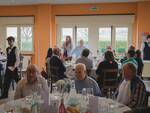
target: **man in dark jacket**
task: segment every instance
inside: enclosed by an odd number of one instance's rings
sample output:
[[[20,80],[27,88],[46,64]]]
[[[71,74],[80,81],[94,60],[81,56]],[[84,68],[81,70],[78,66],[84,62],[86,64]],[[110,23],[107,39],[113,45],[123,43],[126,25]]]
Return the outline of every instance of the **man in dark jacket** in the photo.
[[[144,42],[142,46],[143,56],[143,60],[150,60],[150,35],[149,35],[145,38],[147,39],[146,42]]]
[[[53,54],[50,60],[50,69],[51,67],[52,66],[57,67],[57,73],[56,73],[58,81],[60,79],[66,78],[65,77],[67,76],[63,73],[67,70],[66,69],[61,59],[60,58],[61,52],[60,54],[60,49],[58,48],[54,48],[53,50]]]

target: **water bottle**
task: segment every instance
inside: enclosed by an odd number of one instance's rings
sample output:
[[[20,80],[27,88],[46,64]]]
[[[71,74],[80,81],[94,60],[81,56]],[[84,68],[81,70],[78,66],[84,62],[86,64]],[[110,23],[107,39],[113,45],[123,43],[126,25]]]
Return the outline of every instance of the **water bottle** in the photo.
[[[75,81],[73,79],[71,82],[71,86],[70,95],[72,95],[76,94],[75,83]]]
[[[111,89],[109,87],[107,95],[109,99],[110,97],[111,99]]]
[[[39,104],[37,98],[37,93],[33,93],[32,101],[32,105],[31,108],[32,113],[39,113],[40,112],[39,108]]]

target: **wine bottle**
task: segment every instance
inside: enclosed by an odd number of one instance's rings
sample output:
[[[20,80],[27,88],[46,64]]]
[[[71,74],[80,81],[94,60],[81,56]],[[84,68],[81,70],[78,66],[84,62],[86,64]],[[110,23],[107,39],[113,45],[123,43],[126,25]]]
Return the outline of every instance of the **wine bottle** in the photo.
[[[65,113],[65,110],[64,101],[62,97],[61,102],[59,108],[59,113]]]

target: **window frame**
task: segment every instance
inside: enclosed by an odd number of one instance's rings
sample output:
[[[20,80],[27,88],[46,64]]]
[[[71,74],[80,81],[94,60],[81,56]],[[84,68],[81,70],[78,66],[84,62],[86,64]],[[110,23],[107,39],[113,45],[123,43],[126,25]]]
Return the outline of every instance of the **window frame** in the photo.
[[[61,40],[59,40],[61,36],[59,32],[61,32],[58,30],[62,28],[60,27],[64,27],[68,26],[72,27],[72,28],[76,26],[79,27],[88,27],[88,46],[93,53],[95,53],[92,55],[97,55],[97,50],[99,50],[98,39],[99,41],[99,30],[97,30],[101,27],[115,27],[112,29],[112,36],[113,38],[111,39],[112,43],[111,41],[112,48],[115,48],[115,30],[114,28],[117,27],[128,27],[128,43],[127,47],[128,47],[132,44],[133,40],[132,36],[133,32],[133,27],[135,20],[134,21],[135,15],[99,15],[93,16],[93,15],[91,16],[57,16],[55,17],[57,26],[57,32],[56,37],[58,46],[58,48],[61,42],[58,42]],[[93,20],[95,21],[90,21]],[[75,46],[77,45],[76,43]]]
[[[4,41],[6,43],[4,45],[6,49],[7,44],[7,41],[6,38],[7,39],[7,27],[17,27],[17,45],[16,46],[18,47],[21,54],[34,54],[34,25],[32,24],[8,24],[3,26],[4,28],[4,32],[5,30],[4,35],[4,40],[5,40],[6,40],[6,41]],[[22,51],[21,48],[21,27],[32,27],[32,51]]]

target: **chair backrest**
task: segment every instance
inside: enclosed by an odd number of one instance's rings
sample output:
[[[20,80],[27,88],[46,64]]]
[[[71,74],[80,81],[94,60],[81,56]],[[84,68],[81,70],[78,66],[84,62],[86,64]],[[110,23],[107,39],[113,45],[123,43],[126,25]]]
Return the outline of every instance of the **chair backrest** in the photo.
[[[139,107],[132,109],[132,112],[130,113],[150,113],[150,107],[148,106],[144,107]],[[125,112],[124,111],[124,113],[125,113]]]
[[[59,77],[58,72],[58,68],[59,67],[50,65],[50,74],[48,76],[48,86],[50,86],[50,92],[52,93],[54,85],[54,83],[58,81],[59,79],[58,75]]]
[[[149,99],[150,95],[150,92],[148,91],[146,91],[146,99],[145,103],[146,101],[145,105],[148,106],[150,105]]]
[[[59,76],[58,73],[58,67],[56,66],[52,66],[51,64],[50,69],[50,78],[53,83],[57,81],[59,77],[57,76]]]
[[[102,85],[103,89],[116,89],[118,86],[118,79],[117,81],[118,75],[118,69],[107,69],[103,71],[104,75],[103,80],[103,87]]]

